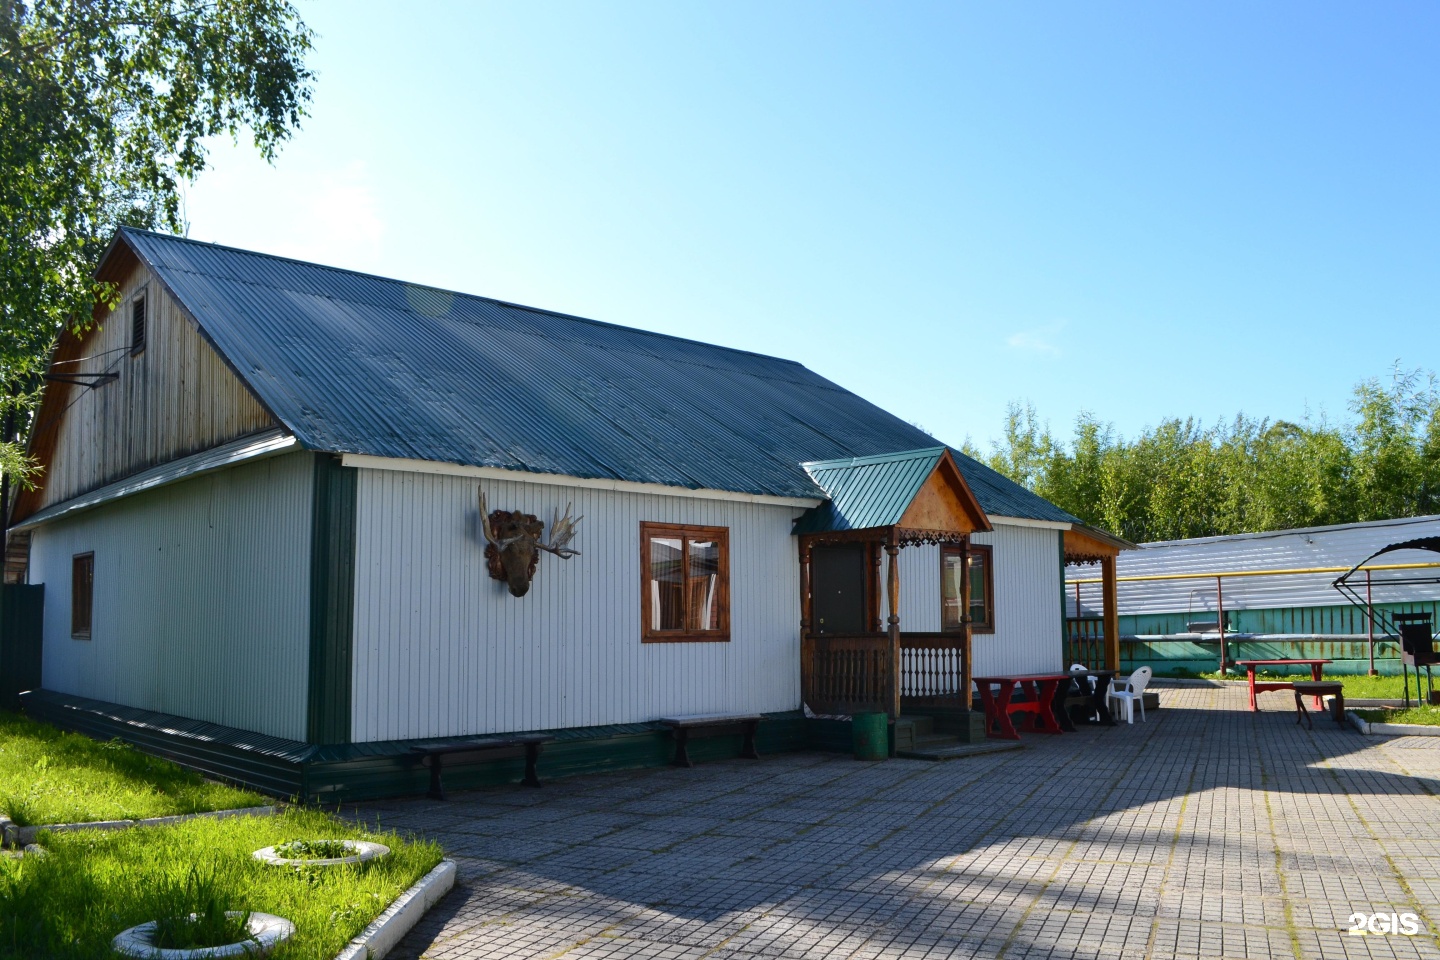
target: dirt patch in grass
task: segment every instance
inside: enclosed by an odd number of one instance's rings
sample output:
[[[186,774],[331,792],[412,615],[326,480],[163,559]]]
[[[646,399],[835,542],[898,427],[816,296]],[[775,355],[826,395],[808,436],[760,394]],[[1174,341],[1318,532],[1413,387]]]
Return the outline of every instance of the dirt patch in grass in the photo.
[[[21,825],[147,818],[262,805],[271,802],[259,794],[209,781],[168,761],[147,755],[120,741],[101,742],[11,713],[0,711],[0,811]]]
[[[166,915],[183,916],[193,911],[249,910],[279,915],[296,924],[295,936],[271,956],[279,960],[329,960],[400,894],[440,862],[442,850],[433,842],[408,842],[394,833],[372,833],[314,810],[290,810],[278,816],[194,820],[173,826],[41,835],[50,856],[0,861],[0,959],[43,956],[66,960],[110,956],[109,941],[122,930]],[[361,866],[285,868],[266,865],[252,858],[255,849],[301,839],[371,840],[391,847],[393,854]]]

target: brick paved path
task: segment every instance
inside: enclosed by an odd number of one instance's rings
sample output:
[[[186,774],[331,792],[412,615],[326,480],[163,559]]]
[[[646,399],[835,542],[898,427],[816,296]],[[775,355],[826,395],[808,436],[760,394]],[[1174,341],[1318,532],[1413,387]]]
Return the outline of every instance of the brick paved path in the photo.
[[[438,838],[460,865],[461,883],[390,956],[449,958],[793,958],[1092,957],[1440,957],[1440,738],[1369,738],[1317,716],[1313,732],[1297,727],[1288,694],[1261,696],[1262,713],[1250,715],[1242,689],[1162,687],[1163,707],[1144,725],[1026,738],[1026,749],[937,763],[897,760],[868,764],[833,755],[807,754],[559,780],[536,792],[517,787],[456,794],[448,804],[419,800],[367,805],[361,815]],[[1421,936],[1346,936],[1349,913],[1419,913]]]

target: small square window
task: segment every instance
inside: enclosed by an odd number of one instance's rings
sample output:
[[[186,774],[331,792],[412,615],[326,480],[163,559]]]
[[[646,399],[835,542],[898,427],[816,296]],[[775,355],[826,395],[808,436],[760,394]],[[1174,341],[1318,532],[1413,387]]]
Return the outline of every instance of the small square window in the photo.
[[[729,641],[728,528],[719,527],[676,526],[641,523],[642,610],[642,641],[647,642],[684,641]]]
[[[94,553],[76,554],[72,559],[72,587],[71,598],[72,638],[90,640],[92,633],[93,588],[94,572]]]
[[[139,295],[132,301],[131,312],[131,356],[136,355],[144,351],[146,345],[147,323],[147,298],[143,295]]]

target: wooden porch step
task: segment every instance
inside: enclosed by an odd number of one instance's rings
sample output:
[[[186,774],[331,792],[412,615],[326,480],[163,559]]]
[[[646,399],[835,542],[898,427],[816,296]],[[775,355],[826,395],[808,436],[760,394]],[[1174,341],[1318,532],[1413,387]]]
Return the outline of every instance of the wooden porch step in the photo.
[[[1024,744],[1017,742],[1001,742],[993,741],[978,743],[963,743],[952,737],[953,744],[946,746],[940,745],[921,747],[911,750],[895,752],[898,758],[940,761],[970,756],[1024,748]]]
[[[916,738],[933,735],[934,731],[934,718],[926,715],[902,715],[899,722],[912,724]]]
[[[965,745],[958,736],[952,734],[938,733],[931,733],[914,736],[911,741],[903,745],[897,742],[896,756],[912,756],[916,757],[942,753],[956,747]]]
[[[927,716],[902,716],[894,722],[893,741],[894,748],[898,751],[912,750],[923,738],[934,736],[934,718]]]

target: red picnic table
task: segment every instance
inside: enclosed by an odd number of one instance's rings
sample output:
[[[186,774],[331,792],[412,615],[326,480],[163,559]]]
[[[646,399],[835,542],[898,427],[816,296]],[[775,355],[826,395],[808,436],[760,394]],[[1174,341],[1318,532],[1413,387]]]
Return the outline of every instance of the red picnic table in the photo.
[[[1062,728],[1055,714],[1054,703],[1061,683],[1070,681],[1069,673],[972,677],[978,689],[985,715],[987,736],[1017,740],[1021,738],[1010,718],[1013,714],[1026,713],[1033,714],[1028,729],[1035,732],[1062,733]],[[1028,699],[1021,701],[1012,701],[1017,685],[1026,693]]]
[[[1257,711],[1256,695],[1259,693],[1293,689],[1291,681],[1257,681],[1256,676],[1257,669],[1265,667],[1309,664],[1313,683],[1321,681],[1323,665],[1331,663],[1329,659],[1272,659],[1270,660],[1248,660],[1236,661],[1236,665],[1245,667],[1247,671],[1250,710]],[[1315,696],[1315,706],[1320,707],[1320,696]]]

